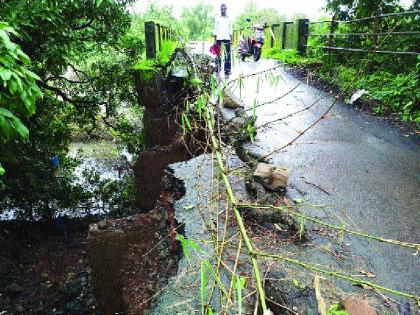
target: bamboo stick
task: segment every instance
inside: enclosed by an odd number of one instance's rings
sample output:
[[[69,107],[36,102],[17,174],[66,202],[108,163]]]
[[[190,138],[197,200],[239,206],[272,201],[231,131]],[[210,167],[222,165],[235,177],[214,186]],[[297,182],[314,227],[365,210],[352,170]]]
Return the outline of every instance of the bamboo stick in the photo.
[[[420,297],[409,293],[402,292],[379,285],[368,281],[362,280],[346,274],[330,270],[323,269],[313,265],[309,263],[304,262],[294,259],[278,255],[274,255],[261,252],[254,252],[254,256],[273,259],[278,260],[282,260],[288,263],[299,266],[306,269],[321,273],[348,281],[361,285],[365,285],[378,290],[387,292],[404,297],[416,300],[419,304],[420,300]]]
[[[207,123],[207,127],[210,135],[213,148],[215,152],[216,157],[218,166],[228,197],[228,202],[232,207],[234,215],[236,220],[243,240],[247,249],[253,269],[258,293],[263,313],[266,312],[267,308],[264,290],[258,265],[256,257],[253,255],[254,251],[253,247],[248,235],[243,221],[240,213],[236,204],[236,199],[229,182],[225,169],[223,162],[220,145],[217,140],[215,131],[213,127],[214,122],[210,114],[210,110],[207,106],[205,109],[205,115]]]
[[[270,205],[256,205],[238,204],[237,207],[240,208],[248,208],[271,209],[286,212],[291,215],[297,217],[302,218],[306,220],[338,231],[347,233],[348,234],[366,238],[402,247],[413,249],[420,251],[420,244],[416,243],[405,242],[396,240],[388,239],[372,235],[365,233],[347,229],[343,227],[323,222],[322,220],[309,216],[294,210],[283,207],[274,206]]]

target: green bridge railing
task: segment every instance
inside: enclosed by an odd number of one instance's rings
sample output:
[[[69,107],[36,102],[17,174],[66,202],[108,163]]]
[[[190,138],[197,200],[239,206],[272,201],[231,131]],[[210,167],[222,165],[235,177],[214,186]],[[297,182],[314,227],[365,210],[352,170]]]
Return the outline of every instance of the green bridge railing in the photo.
[[[331,53],[340,51],[349,52],[368,53],[413,56],[415,57],[420,55],[418,43],[420,39],[420,28],[406,30],[402,30],[388,27],[383,29],[380,21],[386,19],[400,19],[410,15],[414,19],[420,19],[420,10],[382,14],[349,20],[337,20],[333,18],[331,20],[315,21],[309,21],[309,19],[298,19],[292,22],[288,21],[266,26],[264,30],[266,42],[266,46],[271,48],[288,49],[294,49],[301,54],[305,54],[308,48],[316,48],[325,50]],[[410,37],[410,47],[408,51],[382,50],[378,49],[378,38],[388,36],[392,38],[405,37]],[[339,25],[349,23],[363,23],[364,29],[372,29],[367,32],[350,33],[339,31]],[[346,47],[336,46],[337,42],[336,38],[349,37],[355,38],[354,43],[357,47]],[[311,27],[316,24],[327,24],[329,29],[327,33],[321,33],[313,32]],[[326,42],[322,45],[308,45],[308,38],[324,38]],[[234,43],[238,42],[240,35],[244,32],[244,28],[239,30],[234,30],[233,37]],[[393,46],[398,47],[398,45]]]
[[[308,30],[309,19],[299,19],[293,22],[288,21],[265,26],[264,33],[266,41],[266,45],[271,48],[276,47],[283,49],[294,49],[303,54],[306,50]],[[239,39],[241,35],[244,31],[244,28],[239,30],[234,30],[233,35],[233,39],[234,43],[238,43]]]
[[[177,32],[169,27],[160,24],[153,21],[145,22],[145,32],[146,54],[146,59],[152,59],[156,58],[158,52],[161,51],[163,42],[168,41],[172,41],[176,40],[177,36]]]

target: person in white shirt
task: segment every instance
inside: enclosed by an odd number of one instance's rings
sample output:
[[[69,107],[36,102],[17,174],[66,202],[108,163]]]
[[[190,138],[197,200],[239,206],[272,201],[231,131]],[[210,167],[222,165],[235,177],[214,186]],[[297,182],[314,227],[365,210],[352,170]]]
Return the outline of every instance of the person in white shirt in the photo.
[[[214,39],[216,44],[220,46],[224,43],[225,49],[225,55],[224,70],[226,75],[229,75],[231,72],[231,45],[233,33],[233,29],[231,19],[226,15],[227,10],[227,6],[223,3],[220,8],[221,12],[221,15],[216,17],[215,22],[213,36],[214,34]]]

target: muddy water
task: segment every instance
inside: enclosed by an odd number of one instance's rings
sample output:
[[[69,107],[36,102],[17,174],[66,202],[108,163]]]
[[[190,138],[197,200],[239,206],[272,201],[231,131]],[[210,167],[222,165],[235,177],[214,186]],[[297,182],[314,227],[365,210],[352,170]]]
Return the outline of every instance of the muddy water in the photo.
[[[100,174],[100,179],[108,179],[115,180],[119,178],[121,174],[120,168],[120,164],[125,161],[131,163],[133,159],[133,156],[114,142],[107,140],[102,140],[95,142],[75,142],[70,145],[69,156],[73,158],[81,159],[81,164],[75,168],[76,179],[77,183],[85,183],[85,178],[83,178],[83,172],[89,169],[97,170]]]
[[[86,190],[91,191],[95,189],[94,185],[90,184],[84,174],[86,172],[98,172],[100,180],[118,180],[121,176],[130,172],[130,166],[134,157],[123,148],[112,141],[106,140],[100,140],[89,142],[73,142],[70,146],[68,156],[76,159],[81,162],[74,170],[74,184],[83,186]],[[105,214],[106,210],[106,205],[99,199],[95,199],[90,202],[90,207],[82,206],[76,209],[60,209],[56,212],[56,216],[61,216],[65,215],[71,218],[77,218],[84,217],[88,215],[98,215]],[[0,213],[0,220],[13,220],[18,218],[18,209],[10,209]]]

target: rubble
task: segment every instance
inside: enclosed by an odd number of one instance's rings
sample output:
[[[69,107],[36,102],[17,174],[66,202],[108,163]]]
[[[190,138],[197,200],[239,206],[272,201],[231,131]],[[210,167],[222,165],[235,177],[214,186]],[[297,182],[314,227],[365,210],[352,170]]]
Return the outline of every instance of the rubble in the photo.
[[[253,180],[258,183],[264,186],[267,190],[272,191],[279,191],[283,190],[287,185],[289,173],[288,169],[284,168],[278,167],[272,164],[262,163],[258,163],[256,168],[253,174]]]

